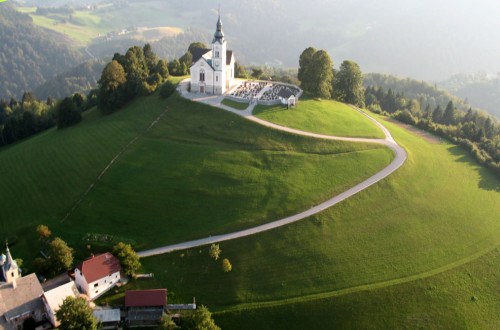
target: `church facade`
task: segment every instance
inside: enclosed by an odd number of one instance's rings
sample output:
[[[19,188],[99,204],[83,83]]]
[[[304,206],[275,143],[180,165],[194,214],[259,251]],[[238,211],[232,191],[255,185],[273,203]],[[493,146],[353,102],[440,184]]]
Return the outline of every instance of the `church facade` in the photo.
[[[211,45],[211,49],[195,49],[193,52],[193,64],[190,68],[190,74],[191,92],[211,94],[223,94],[234,86],[234,68],[235,58],[232,50],[227,50],[227,46],[222,27],[221,19],[219,15],[213,40]]]

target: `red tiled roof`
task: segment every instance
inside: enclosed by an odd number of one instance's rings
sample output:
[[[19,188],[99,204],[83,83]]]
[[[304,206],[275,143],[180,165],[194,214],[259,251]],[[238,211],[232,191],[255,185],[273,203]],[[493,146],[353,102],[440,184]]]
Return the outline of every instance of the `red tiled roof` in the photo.
[[[141,307],[162,306],[166,306],[167,298],[167,289],[154,289],[150,290],[138,290],[126,291],[125,296],[125,307]]]
[[[108,252],[103,254],[96,256],[91,257],[76,266],[78,268],[89,284],[97,280],[110,275],[117,272],[121,270],[121,266],[117,258]]]

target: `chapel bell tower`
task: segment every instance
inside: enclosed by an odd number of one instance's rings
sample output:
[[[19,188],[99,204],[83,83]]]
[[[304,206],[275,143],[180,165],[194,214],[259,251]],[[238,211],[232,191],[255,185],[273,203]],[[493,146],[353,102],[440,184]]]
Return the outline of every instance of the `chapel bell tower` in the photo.
[[[220,16],[220,12],[218,18],[216,27],[216,31],[214,34],[214,38],[212,42],[212,63],[214,70],[214,94],[221,94],[225,92],[226,82],[226,42],[222,28],[222,24]]]

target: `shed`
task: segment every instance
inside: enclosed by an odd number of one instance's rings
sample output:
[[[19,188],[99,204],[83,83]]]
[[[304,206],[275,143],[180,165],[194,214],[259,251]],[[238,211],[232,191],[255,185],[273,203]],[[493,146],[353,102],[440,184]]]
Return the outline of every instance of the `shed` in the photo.
[[[293,107],[295,106],[296,98],[293,92],[288,88],[283,88],[278,92],[278,96],[282,104],[287,105],[287,107]]]

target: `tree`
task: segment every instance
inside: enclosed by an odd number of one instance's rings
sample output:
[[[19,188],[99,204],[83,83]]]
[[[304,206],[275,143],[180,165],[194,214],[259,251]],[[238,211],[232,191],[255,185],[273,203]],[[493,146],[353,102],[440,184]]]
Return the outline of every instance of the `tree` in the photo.
[[[36,257],[31,264],[31,266],[34,272],[38,274],[45,274],[47,271],[48,265],[47,260],[44,259],[40,257]]]
[[[165,330],[170,330],[179,329],[179,326],[175,323],[170,315],[166,313],[164,313],[160,319],[158,329]]]
[[[54,113],[56,120],[58,128],[63,128],[68,127],[77,123],[81,121],[82,117],[80,112],[74,102],[72,97],[65,97],[56,107]]]
[[[443,124],[448,125],[454,125],[455,123],[455,108],[453,102],[450,100],[448,103],[443,115],[442,122]]]
[[[443,111],[440,105],[438,104],[436,108],[434,110],[432,114],[432,121],[436,123],[441,123],[443,116]]]
[[[154,71],[158,61],[159,61],[159,57],[153,51],[151,46],[149,43],[145,44],[143,48],[143,52],[146,64],[150,72]]]
[[[222,264],[222,268],[223,272],[225,272],[226,273],[231,271],[232,269],[232,265],[226,257],[224,260],[223,258]]]
[[[252,72],[251,76],[255,78],[255,79],[259,79],[262,75],[263,74],[263,70],[260,68],[252,68]]]
[[[314,96],[324,98],[330,98],[332,91],[333,69],[332,71],[333,64],[329,55],[326,51],[322,50],[318,50],[313,56],[312,60],[306,73],[307,73],[309,81],[308,87],[308,91],[312,93]]]
[[[312,78],[309,72],[310,67],[313,59],[314,54],[316,53],[316,49],[312,47],[307,47],[302,53],[299,58],[298,78],[301,82],[302,89],[309,91],[312,80]]]
[[[219,246],[219,244],[212,244],[209,249],[209,253],[210,257],[216,260],[218,260],[219,256],[220,256],[221,250]]]
[[[46,225],[38,225],[36,229],[37,236],[40,241],[44,241],[48,239],[51,235],[51,231],[49,229]]]
[[[338,100],[344,102],[355,105],[360,107],[364,107],[364,100],[363,77],[361,70],[358,64],[352,61],[346,60],[342,62],[342,63],[333,80],[333,97]]]
[[[101,325],[93,314],[91,309],[83,298],[80,297],[76,298],[69,296],[64,299],[62,304],[56,312],[56,317],[60,323],[59,329],[64,330],[73,330],[82,329],[91,330],[100,329]]]
[[[194,50],[197,49],[206,49],[207,47],[204,43],[200,42],[194,42],[190,44],[188,48],[188,52],[192,54],[193,55]]]
[[[66,242],[64,242],[61,238],[57,237],[50,242],[48,246],[49,250],[50,262],[51,271],[55,273],[68,269],[72,266],[73,262],[73,249],[68,246]]]
[[[172,94],[175,92],[175,85],[169,80],[170,81],[166,81],[160,88],[160,96],[163,98],[167,98]]]
[[[234,76],[237,78],[247,78],[247,73],[243,66],[239,62],[235,62],[234,71]]]
[[[36,101],[36,98],[34,93],[30,91],[28,92],[24,92],[22,98],[22,104],[29,103]]]
[[[220,327],[217,326],[212,318],[212,314],[211,313],[206,306],[202,305],[196,309],[197,310],[186,317],[184,321],[185,323],[184,327],[188,329],[207,330],[220,330]]]
[[[136,253],[132,248],[130,244],[124,244],[123,242],[119,242],[113,249],[113,254],[117,257],[120,262],[123,271],[126,275],[130,276],[134,274],[137,269],[141,266],[139,259],[139,257]]]
[[[105,67],[99,81],[98,102],[99,106],[104,113],[109,113],[121,107],[125,101],[125,92],[124,87],[127,80],[123,66],[115,60],[113,60]]]

